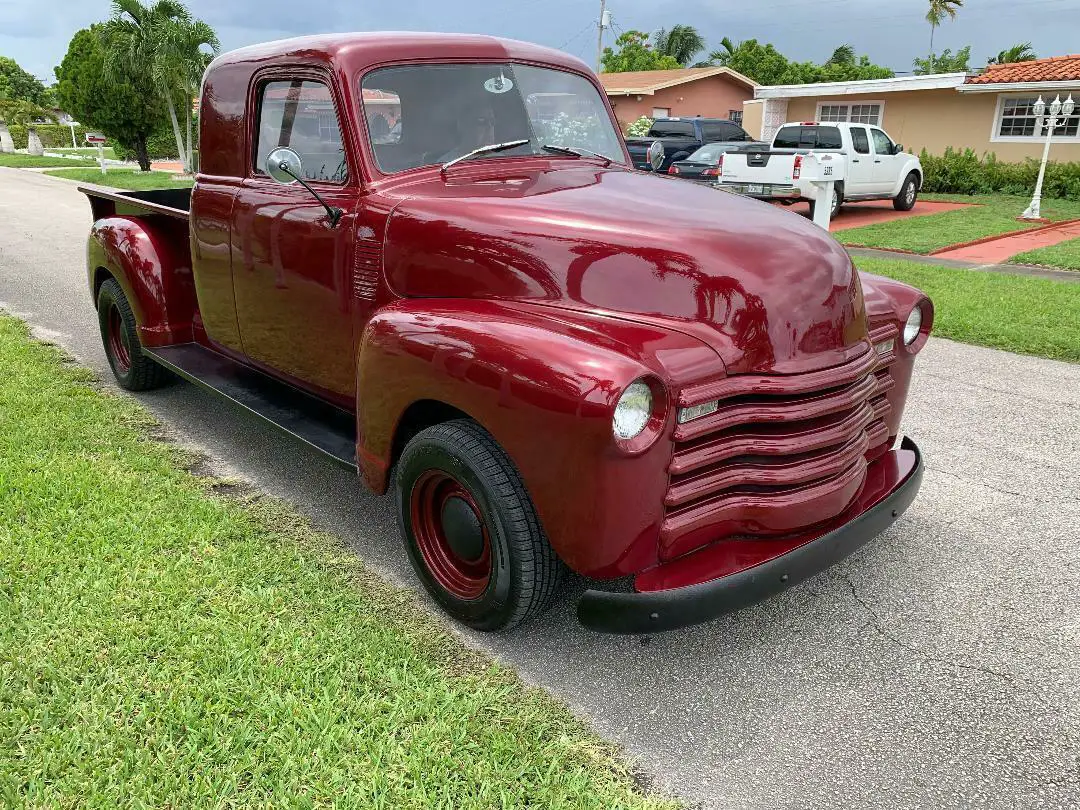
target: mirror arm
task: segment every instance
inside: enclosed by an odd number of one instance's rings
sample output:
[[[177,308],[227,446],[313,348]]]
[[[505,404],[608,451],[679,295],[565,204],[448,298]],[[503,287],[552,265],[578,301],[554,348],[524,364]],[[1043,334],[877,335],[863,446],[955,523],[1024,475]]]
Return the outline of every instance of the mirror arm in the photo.
[[[343,213],[342,209],[328,205],[322,198],[307,182],[292,171],[284,161],[279,164],[279,168],[293,178],[312,194],[315,198],[326,210],[331,228],[336,228]]]

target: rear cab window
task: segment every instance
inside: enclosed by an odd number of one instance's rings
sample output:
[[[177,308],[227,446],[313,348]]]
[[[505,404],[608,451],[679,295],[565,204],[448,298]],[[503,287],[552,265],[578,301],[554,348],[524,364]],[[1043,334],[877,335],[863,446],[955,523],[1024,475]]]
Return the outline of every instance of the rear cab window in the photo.
[[[652,126],[649,133],[649,137],[695,137],[695,132],[694,123],[687,121],[656,121]]]
[[[778,131],[774,139],[773,147],[787,149],[820,149],[839,150],[843,148],[841,133],[838,127],[830,126],[805,125],[801,126],[785,126]]]
[[[258,88],[258,128],[255,153],[252,157],[254,174],[266,177],[265,159],[274,148],[289,147],[301,157],[304,180],[337,184],[345,184],[349,176],[347,161],[338,118],[333,98],[327,85],[320,81],[308,79],[278,80],[264,81]]]

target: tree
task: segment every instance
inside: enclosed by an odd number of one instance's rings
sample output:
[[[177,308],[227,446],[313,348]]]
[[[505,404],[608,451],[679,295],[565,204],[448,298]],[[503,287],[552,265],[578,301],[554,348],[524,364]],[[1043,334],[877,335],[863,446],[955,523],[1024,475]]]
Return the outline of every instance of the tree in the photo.
[[[995,56],[989,58],[986,64],[1005,64],[1029,61],[1037,59],[1037,54],[1033,51],[1031,41],[1017,44],[1006,50],[1001,51]]]
[[[669,30],[661,29],[657,31],[653,38],[655,52],[672,58],[682,66],[688,66],[695,55],[705,49],[705,41],[697,29],[689,25],[675,25]]]
[[[143,172],[150,169],[147,146],[148,138],[166,122],[165,106],[157,94],[149,71],[136,72],[130,65],[122,75],[110,78],[105,66],[109,34],[105,25],[95,24],[74,34],[61,65],[55,68],[59,106],[85,125],[101,131],[124,147],[133,150]]]
[[[929,23],[931,27],[930,48],[930,55],[933,56],[933,43],[935,30],[946,18],[950,19],[955,19],[958,9],[963,6],[963,0],[929,0],[929,8],[925,18]]]
[[[0,120],[6,129],[8,124],[14,124],[26,127],[28,136],[28,153],[32,155],[42,155],[44,151],[36,130],[35,125],[56,119],[51,112],[34,103],[24,99],[0,99]]]
[[[648,34],[637,30],[627,30],[616,39],[616,50],[610,47],[604,48],[601,59],[602,72],[609,73],[681,68],[680,63],[672,57],[665,54],[659,54],[650,46]]]
[[[19,66],[14,60],[7,57],[0,56],[0,98],[12,101],[25,101],[35,105],[44,105],[46,101],[45,95],[46,91],[42,82]]]
[[[966,46],[953,54],[950,49],[946,49],[939,55],[930,54],[926,59],[915,58],[914,63],[914,75],[921,75],[968,71],[971,51],[971,46]]]
[[[721,42],[721,48],[709,54],[709,60],[701,65],[711,64],[724,66],[743,74],[763,85],[793,84],[885,78],[890,78],[895,75],[890,69],[873,64],[867,55],[856,57],[854,49],[851,45],[842,45],[835,50],[826,62],[820,65],[810,62],[792,62],[771,44],[761,44],[755,39],[745,40],[736,45],[725,37]]]
[[[109,43],[106,53],[106,73],[111,76],[120,76],[126,71],[141,73],[148,71],[166,108],[176,141],[177,150],[185,171],[190,173],[192,161],[191,107],[197,87],[209,56],[202,50],[205,46],[215,55],[219,49],[219,43],[212,29],[202,21],[192,18],[186,7],[176,0],[156,0],[153,6],[146,7],[138,0],[113,0],[113,15],[106,25]],[[176,111],[178,102],[185,111],[188,137],[186,145],[179,124]]]

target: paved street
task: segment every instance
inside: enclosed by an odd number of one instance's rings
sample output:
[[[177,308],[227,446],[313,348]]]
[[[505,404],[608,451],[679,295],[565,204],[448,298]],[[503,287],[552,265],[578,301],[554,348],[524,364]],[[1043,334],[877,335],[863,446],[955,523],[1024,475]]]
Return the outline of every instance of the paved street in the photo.
[[[902,520],[857,556],[779,598],[708,625],[643,640],[590,634],[576,624],[571,593],[543,620],[508,636],[470,638],[565,700],[604,734],[622,743],[651,781],[709,808],[1076,808],[1080,796],[1080,366],[1029,358],[932,339],[921,358],[904,427],[923,448],[929,466],[921,495]],[[138,397],[185,441],[205,451],[220,470],[243,476],[268,493],[286,498],[321,526],[345,536],[374,568],[395,581],[417,588],[398,538],[388,499],[373,498],[345,471],[191,385],[179,384]],[[83,260],[90,208],[71,184],[26,172],[0,168],[0,307],[21,316],[110,381],[85,280]]]

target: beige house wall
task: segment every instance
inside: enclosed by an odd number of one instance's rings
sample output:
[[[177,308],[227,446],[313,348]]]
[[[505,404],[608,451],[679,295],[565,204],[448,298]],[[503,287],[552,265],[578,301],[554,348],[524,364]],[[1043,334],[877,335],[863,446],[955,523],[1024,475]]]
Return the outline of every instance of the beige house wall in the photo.
[[[884,106],[883,128],[894,140],[903,144],[907,150],[917,154],[924,148],[933,155],[941,155],[949,145],[956,149],[971,148],[980,154],[994,152],[1001,161],[1019,162],[1027,158],[1042,158],[1043,139],[1023,143],[991,142],[999,93],[962,94],[952,89],[941,89],[847,95],[794,98],[788,100],[788,121],[815,121],[819,103],[858,103],[862,101],[882,102]],[[1080,140],[1055,142],[1050,159],[1060,161],[1080,161]],[[751,107],[761,107],[757,103],[746,105],[747,115]]]
[[[744,104],[744,108],[743,129],[754,138],[760,138],[762,130],[764,107],[764,101],[758,100],[750,100]]]

